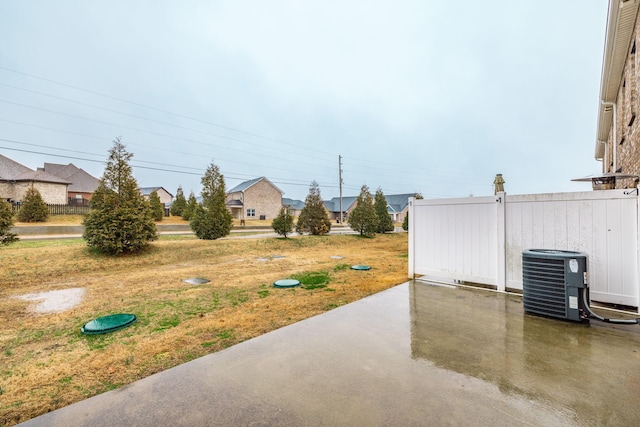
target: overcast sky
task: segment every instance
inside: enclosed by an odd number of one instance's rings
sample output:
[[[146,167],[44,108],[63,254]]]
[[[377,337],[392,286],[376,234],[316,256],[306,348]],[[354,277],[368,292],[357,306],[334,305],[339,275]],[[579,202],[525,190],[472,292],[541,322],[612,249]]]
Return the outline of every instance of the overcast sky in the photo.
[[[601,164],[594,159],[597,112],[608,2],[604,0],[455,1],[415,0],[302,1],[130,0],[94,1],[0,0],[0,153],[32,169],[51,163],[72,163],[101,178],[111,141],[119,135],[133,157],[134,174],[140,186],[161,186],[175,195],[177,187],[199,194],[201,177],[212,161],[222,169],[228,189],[245,180],[265,175],[291,198],[304,200],[311,180],[319,182],[323,199],[338,196],[338,155],[343,157],[344,195],[357,195],[362,184],[389,194],[419,192],[430,198],[492,195],[495,173],[503,173],[507,193],[516,194],[590,190],[590,184],[570,182],[574,178],[600,172]]]

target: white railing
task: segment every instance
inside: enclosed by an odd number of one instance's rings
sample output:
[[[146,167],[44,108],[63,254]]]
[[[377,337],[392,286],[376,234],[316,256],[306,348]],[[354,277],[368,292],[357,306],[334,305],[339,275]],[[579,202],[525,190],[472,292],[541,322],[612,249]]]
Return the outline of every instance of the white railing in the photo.
[[[501,292],[507,289],[522,290],[522,251],[533,248],[577,251],[587,253],[591,300],[640,307],[638,224],[638,191],[634,189],[525,195],[508,195],[500,192],[497,196],[454,199],[424,200],[410,199],[409,218],[409,278],[417,275],[491,285]]]

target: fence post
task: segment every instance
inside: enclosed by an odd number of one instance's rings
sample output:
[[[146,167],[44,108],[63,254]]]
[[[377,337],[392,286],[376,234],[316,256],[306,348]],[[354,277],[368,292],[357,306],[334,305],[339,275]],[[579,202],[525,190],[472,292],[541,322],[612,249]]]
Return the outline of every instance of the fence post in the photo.
[[[496,197],[497,231],[497,270],[496,285],[497,291],[505,292],[506,288],[506,206],[506,192],[499,192],[494,196]]]
[[[408,213],[409,217],[408,218],[408,279],[414,279],[415,264],[414,266],[415,260],[415,211],[414,207],[415,203],[415,198],[411,196],[408,200],[408,206],[409,204]]]

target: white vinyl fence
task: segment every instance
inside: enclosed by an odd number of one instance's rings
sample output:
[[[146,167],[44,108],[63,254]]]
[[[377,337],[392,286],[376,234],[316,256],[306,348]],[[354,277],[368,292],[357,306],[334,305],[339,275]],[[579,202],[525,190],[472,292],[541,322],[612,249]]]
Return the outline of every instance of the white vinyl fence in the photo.
[[[422,276],[491,285],[501,292],[507,289],[522,290],[522,251],[529,249],[551,249],[583,252],[588,255],[589,286],[592,300],[635,307],[640,307],[638,189],[523,195],[509,195],[500,192],[497,196],[453,199],[421,200],[410,199],[409,218],[409,277]]]

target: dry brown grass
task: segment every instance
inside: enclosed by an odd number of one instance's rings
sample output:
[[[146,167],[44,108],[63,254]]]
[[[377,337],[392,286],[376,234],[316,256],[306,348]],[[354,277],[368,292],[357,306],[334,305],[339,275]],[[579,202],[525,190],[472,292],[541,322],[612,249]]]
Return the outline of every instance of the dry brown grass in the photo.
[[[286,239],[234,239],[203,242],[192,237],[163,238],[142,255],[113,258],[90,252],[81,240],[19,242],[0,250],[0,323],[0,426],[8,426],[152,374],[383,290],[406,280],[406,234],[391,234],[365,239],[353,235],[309,236]],[[86,287],[85,299],[75,308],[56,314],[38,314],[29,309],[32,303],[15,298],[23,294],[76,287]],[[139,319],[133,326],[110,334],[87,336],[80,333],[81,326],[94,318],[113,313],[135,313]],[[331,279],[326,288],[309,290],[304,288],[280,289],[270,286],[275,281],[297,273],[327,271]],[[188,285],[182,280],[193,277],[208,277],[212,283],[196,286]],[[371,271],[354,271],[347,268],[353,264],[370,264]],[[331,259],[333,255],[345,256],[343,260]],[[285,258],[270,258],[278,254]]]

